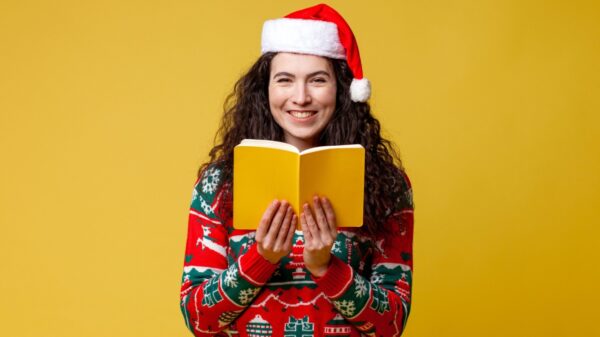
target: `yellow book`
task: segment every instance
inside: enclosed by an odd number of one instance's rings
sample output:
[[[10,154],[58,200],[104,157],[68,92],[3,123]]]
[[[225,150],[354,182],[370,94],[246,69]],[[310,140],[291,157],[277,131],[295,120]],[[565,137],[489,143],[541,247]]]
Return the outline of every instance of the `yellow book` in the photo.
[[[302,204],[307,203],[312,207],[312,198],[315,194],[329,199],[334,209],[338,227],[361,227],[363,222],[363,212],[365,149],[359,144],[315,147],[300,152],[295,146],[282,142],[246,139],[234,148],[233,199],[233,219],[234,227],[240,229],[256,229],[268,205],[275,199],[288,201],[299,217]]]

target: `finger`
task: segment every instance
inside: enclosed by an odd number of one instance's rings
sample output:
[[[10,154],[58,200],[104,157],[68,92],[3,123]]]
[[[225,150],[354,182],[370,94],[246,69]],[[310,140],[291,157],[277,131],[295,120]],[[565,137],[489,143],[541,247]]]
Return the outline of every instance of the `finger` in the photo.
[[[298,219],[297,215],[295,214],[293,214],[290,229],[288,235],[289,236],[285,239],[291,241],[293,238],[297,227]]]
[[[288,208],[288,204],[284,199],[280,205],[280,206],[272,220],[269,228],[266,234],[265,239],[265,245],[270,242],[270,247],[272,247],[276,241],[277,236],[282,223]]]
[[[279,231],[277,236],[277,240],[283,242],[287,236],[288,230],[289,230],[289,226],[291,223],[293,215],[294,215],[292,207],[288,205],[288,207],[284,218],[282,222],[282,225]]]
[[[284,247],[286,251],[290,250],[292,247],[294,242],[293,241],[295,231],[297,224],[297,218],[296,214],[293,214],[289,229],[287,235],[285,239],[285,243]]]
[[[330,232],[335,236],[337,235],[337,224],[334,210],[329,200],[325,197],[323,197],[322,200],[322,204],[325,211],[325,213],[329,227]]]
[[[320,240],[319,231],[317,226],[312,215],[310,208],[307,203],[304,206],[304,214],[306,223],[309,231],[311,235],[312,240]]]
[[[321,236],[321,240],[324,244],[329,245],[332,240],[330,236],[331,235],[328,223],[323,208],[322,209],[320,198],[316,195],[313,199],[314,210],[315,214],[316,222],[319,232]]]
[[[305,245],[310,244],[312,241],[312,236],[308,228],[308,226],[306,222],[305,212],[302,212],[300,217],[301,227],[305,241]]]
[[[287,236],[293,213],[291,207],[288,205],[285,216],[283,220],[280,228],[277,234],[275,243],[274,248],[275,251],[278,251],[283,248],[283,247],[285,243],[285,239]]]
[[[263,214],[258,227],[256,231],[256,238],[260,243],[265,236],[270,226],[273,215],[278,209],[280,204],[278,200],[274,200],[267,208]]]

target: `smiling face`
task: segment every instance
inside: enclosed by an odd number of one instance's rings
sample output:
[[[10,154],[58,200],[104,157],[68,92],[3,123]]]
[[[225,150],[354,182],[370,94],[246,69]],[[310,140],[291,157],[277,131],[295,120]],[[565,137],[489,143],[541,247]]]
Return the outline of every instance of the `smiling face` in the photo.
[[[285,142],[293,145],[302,150],[316,146],[320,134],[332,118],[336,103],[336,81],[334,72],[330,61],[323,57],[303,54],[279,53],[272,59],[269,82],[269,102],[271,114],[278,125],[283,129]]]

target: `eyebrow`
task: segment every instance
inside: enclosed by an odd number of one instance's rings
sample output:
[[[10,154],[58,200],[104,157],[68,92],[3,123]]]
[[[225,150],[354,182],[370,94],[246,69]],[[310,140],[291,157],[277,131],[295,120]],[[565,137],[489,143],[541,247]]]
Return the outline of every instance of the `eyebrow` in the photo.
[[[326,71],[322,70],[321,70],[314,72],[307,75],[308,78],[313,77],[317,75],[324,75],[328,77],[331,77],[330,73]],[[272,77],[275,78],[276,78],[280,76],[285,76],[295,78],[295,75],[292,74],[287,72],[278,72]]]

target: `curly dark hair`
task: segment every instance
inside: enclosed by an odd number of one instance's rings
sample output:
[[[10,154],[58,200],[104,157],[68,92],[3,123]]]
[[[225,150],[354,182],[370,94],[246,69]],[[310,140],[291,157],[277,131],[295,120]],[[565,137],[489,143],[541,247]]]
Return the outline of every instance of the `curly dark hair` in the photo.
[[[318,141],[319,145],[361,144],[365,149],[366,163],[365,170],[364,219],[363,232],[369,236],[385,233],[385,221],[392,212],[412,206],[412,201],[407,199],[408,187],[404,177],[402,163],[393,143],[381,137],[379,121],[371,114],[370,104],[351,101],[349,89],[353,76],[345,60],[329,59],[333,68],[337,82],[336,107],[332,118],[321,134]],[[210,161],[202,165],[197,172],[199,178],[204,170],[209,165],[217,164],[222,170],[222,181],[229,182],[225,188],[225,201],[231,202],[233,186],[232,180],[234,147],[246,138],[284,141],[284,132],[272,117],[269,106],[268,90],[271,62],[276,53],[265,53],[257,61],[236,83],[233,92],[225,99],[223,119],[214,139],[214,146],[209,153]],[[226,217],[232,217],[230,209]]]

